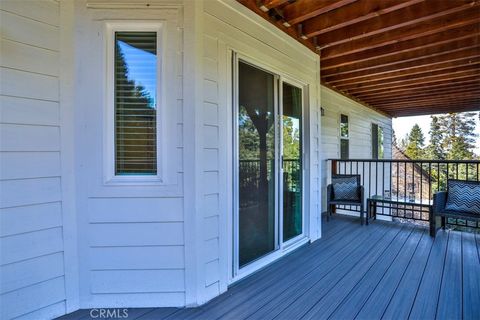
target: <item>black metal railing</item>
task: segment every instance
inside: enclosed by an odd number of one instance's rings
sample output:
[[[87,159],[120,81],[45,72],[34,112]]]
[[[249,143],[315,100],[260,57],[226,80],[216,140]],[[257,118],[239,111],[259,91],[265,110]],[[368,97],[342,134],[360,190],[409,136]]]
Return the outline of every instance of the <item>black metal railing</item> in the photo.
[[[448,180],[453,179],[475,181],[480,181],[480,161],[474,160],[449,161],[445,160],[408,160],[386,159],[327,159],[328,165],[327,184],[330,183],[332,174],[359,174],[365,190],[365,199],[375,195],[391,197],[393,199],[403,199],[404,204],[399,204],[392,206],[380,206],[377,213],[403,219],[410,219],[429,222],[428,208],[424,204],[431,204],[434,193],[446,189]],[[471,227],[480,227],[480,224],[473,221],[450,219],[448,224]],[[349,211],[358,211],[356,207],[342,206],[338,209]]]

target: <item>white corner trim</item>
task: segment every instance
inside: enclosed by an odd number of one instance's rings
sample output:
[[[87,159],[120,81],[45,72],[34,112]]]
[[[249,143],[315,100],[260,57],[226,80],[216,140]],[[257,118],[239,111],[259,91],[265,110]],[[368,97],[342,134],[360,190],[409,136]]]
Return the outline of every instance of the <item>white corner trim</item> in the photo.
[[[60,107],[61,178],[62,206],[62,213],[63,249],[65,281],[66,313],[72,312],[80,308],[79,295],[79,276],[78,227],[76,204],[75,149],[75,121],[74,116],[75,112],[74,95],[74,59],[75,55],[74,34],[74,5],[72,1],[65,0],[61,0],[59,4],[60,8],[60,73],[59,77]]]

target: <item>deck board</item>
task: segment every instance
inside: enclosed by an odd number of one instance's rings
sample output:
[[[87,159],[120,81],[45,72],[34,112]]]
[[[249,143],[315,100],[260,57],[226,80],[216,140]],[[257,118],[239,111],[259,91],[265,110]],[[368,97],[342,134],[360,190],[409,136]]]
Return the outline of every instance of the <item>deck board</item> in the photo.
[[[360,226],[357,218],[335,216],[329,223],[324,222],[322,239],[299,249],[260,271],[230,287],[228,291],[200,307],[185,309],[165,308],[145,309],[135,308],[129,309],[129,319],[151,320],[204,319],[252,320],[283,319],[432,319],[480,319],[480,236],[454,231],[439,231],[436,238],[431,238],[426,227],[390,222],[374,221],[368,226]],[[88,319],[88,310],[81,310],[60,319]]]
[[[346,240],[353,244],[347,247],[342,245],[338,241],[332,246],[333,250],[333,254],[324,261],[320,262],[316,262],[316,267],[308,273],[297,279],[290,285],[285,286],[281,292],[277,291],[274,287],[263,293],[262,299],[259,303],[244,305],[240,308],[235,309],[225,315],[226,317],[241,318],[248,316],[255,319],[272,319],[282,311],[288,305],[297,298],[301,297],[311,286],[319,281],[335,268],[347,257],[353,253],[377,231],[378,233],[381,228],[377,230],[366,230],[362,228],[358,228],[359,232],[355,231],[348,234]]]
[[[403,245],[413,228],[405,227],[388,236],[386,241],[382,241],[372,249],[367,251],[367,253],[350,272],[337,282],[334,288],[329,292],[307,312],[303,318],[308,319],[316,319],[330,317],[335,310],[360,283],[368,286],[371,282],[375,280],[378,275],[375,265],[382,268],[384,264],[388,265],[390,260],[394,258]],[[368,290],[363,287],[359,290]],[[392,239],[388,239],[390,235]]]
[[[462,304],[463,306],[462,297],[462,237],[460,232],[454,232],[450,234],[447,248],[444,271],[441,283],[441,287],[439,296],[439,300],[437,308],[437,315],[442,315],[442,318],[453,319],[462,319]]]
[[[466,233],[462,234],[463,281],[463,317],[466,319],[473,319],[479,315],[480,315],[480,290],[477,289],[480,287],[480,263],[477,263],[473,257],[478,256],[478,251],[476,247],[475,238],[473,234]]]
[[[392,256],[384,255],[373,265],[371,269],[357,285],[347,298],[343,300],[337,310],[332,314],[331,318],[351,319],[355,318],[367,301],[375,301],[374,308],[367,312],[369,319],[380,319],[386,306],[392,296],[397,283],[399,282],[421,238],[426,233],[421,230],[413,230],[403,244],[397,243],[396,251],[392,250]]]
[[[431,319],[435,318],[443,272],[449,233],[441,231],[437,235],[432,249],[430,253],[428,262],[423,274],[422,280],[418,289],[412,309],[409,318],[412,319]]]
[[[382,286],[377,287],[376,292],[373,294],[362,308],[357,316],[357,319],[375,319],[379,316],[385,319],[404,319],[408,318],[411,309],[415,300],[416,294],[423,275],[434,240],[426,233],[419,242],[418,246],[401,279],[395,289],[393,284],[388,282],[383,285],[395,290],[389,301],[385,299],[381,305],[378,300],[383,299],[385,293],[382,289]],[[381,308],[383,303],[387,304],[382,311]]]

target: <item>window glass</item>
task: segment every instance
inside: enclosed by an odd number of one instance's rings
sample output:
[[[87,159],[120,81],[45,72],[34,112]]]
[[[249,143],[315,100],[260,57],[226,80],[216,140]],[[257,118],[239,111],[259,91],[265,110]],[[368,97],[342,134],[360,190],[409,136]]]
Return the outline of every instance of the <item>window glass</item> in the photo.
[[[372,124],[372,158],[375,159],[383,159],[384,157],[384,145],[383,147],[384,137],[383,128],[379,126],[376,124]]]
[[[348,138],[349,136],[349,127],[348,116],[342,114],[341,116],[340,129],[340,133],[342,138]]]
[[[348,159],[349,157],[349,120],[347,115],[341,114],[340,119],[340,138],[341,136],[340,143],[340,158],[343,159]]]
[[[157,81],[157,32],[115,32],[114,91],[115,121],[115,175],[157,175],[157,170]]]

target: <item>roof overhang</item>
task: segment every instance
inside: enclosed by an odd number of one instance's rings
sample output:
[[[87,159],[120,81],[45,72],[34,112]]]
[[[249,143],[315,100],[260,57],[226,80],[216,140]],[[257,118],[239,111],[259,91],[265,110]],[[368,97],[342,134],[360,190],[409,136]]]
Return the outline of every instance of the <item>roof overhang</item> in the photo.
[[[321,56],[321,78],[323,84],[364,104],[394,117],[480,110],[480,0],[324,0],[237,0]]]

